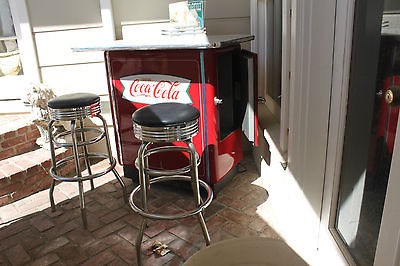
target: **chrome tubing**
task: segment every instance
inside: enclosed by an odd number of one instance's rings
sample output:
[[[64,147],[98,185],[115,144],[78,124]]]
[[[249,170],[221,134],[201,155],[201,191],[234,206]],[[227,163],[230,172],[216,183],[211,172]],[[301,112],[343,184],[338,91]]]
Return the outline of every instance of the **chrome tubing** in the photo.
[[[186,218],[197,214],[202,212],[206,208],[209,206],[213,198],[213,193],[210,187],[204,181],[200,180],[199,181],[200,186],[206,189],[207,195],[206,199],[198,206],[194,209],[177,214],[173,215],[166,215],[150,213],[146,209],[145,207],[142,208],[135,204],[134,198],[137,193],[142,192],[141,186],[136,187],[132,192],[129,201],[131,207],[135,212],[144,217],[152,219],[166,220],[170,220]],[[183,176],[177,175],[175,176],[162,176],[150,179],[150,184],[168,181],[186,181],[191,182],[191,176]]]
[[[197,134],[199,129],[198,119],[191,121],[184,124],[167,127],[148,127],[139,125],[135,123],[133,124],[134,132],[135,137],[140,140],[148,142],[166,142],[183,141],[187,140],[191,138]]]
[[[50,119],[54,120],[63,121],[67,121],[83,119],[89,117],[94,117],[98,115],[101,111],[100,102],[100,98],[99,100],[92,104],[88,106],[73,108],[69,108],[57,109],[48,107],[48,111],[49,113]]]
[[[83,146],[84,146],[96,143],[101,140],[105,136],[105,132],[103,130],[96,128],[77,128],[76,131],[77,133],[81,133],[81,135],[86,133],[89,132],[97,133],[98,134],[94,137],[87,140],[83,139],[77,143],[78,147]],[[66,131],[59,133],[53,137],[53,140],[54,144],[58,147],[64,147],[69,148],[67,147],[72,147],[72,142],[69,142],[65,140],[67,137],[71,136],[71,131],[69,130],[70,131]],[[65,141],[59,141],[63,139]]]

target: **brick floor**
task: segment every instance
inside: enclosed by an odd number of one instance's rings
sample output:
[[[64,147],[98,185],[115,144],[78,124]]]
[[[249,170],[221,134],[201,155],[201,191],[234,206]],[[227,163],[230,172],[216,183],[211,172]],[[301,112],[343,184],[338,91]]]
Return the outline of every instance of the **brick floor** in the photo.
[[[50,211],[47,190],[41,192],[0,208],[0,265],[136,265],[136,254],[134,245],[140,219],[123,201],[120,186],[111,173],[110,174],[95,180],[96,189],[85,193],[86,204],[89,228],[85,230],[82,225],[77,190],[67,183],[56,185],[55,194],[57,209],[55,213]],[[243,165],[247,167],[246,171],[238,174],[228,183],[222,189],[206,211],[205,215],[212,242],[243,236],[262,236],[272,238],[280,238],[256,213],[257,207],[268,199],[268,192],[251,183],[259,177],[254,165],[250,158],[246,157]],[[186,218],[176,221],[150,221],[142,242],[142,250],[145,265],[181,265],[192,255],[206,245],[196,218]],[[193,203],[187,192],[176,193],[169,188],[152,187],[152,200],[149,208],[166,212],[173,212],[188,208]],[[156,239],[167,245],[172,252],[162,257],[157,256],[148,249]],[[130,179],[124,179],[130,193],[135,185]],[[121,166],[118,171],[122,174]],[[95,167],[102,167],[101,163]]]

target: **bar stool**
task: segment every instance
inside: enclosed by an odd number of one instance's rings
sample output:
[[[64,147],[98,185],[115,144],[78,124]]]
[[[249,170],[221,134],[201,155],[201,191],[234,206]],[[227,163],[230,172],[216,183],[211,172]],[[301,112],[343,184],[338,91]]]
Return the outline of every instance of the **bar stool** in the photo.
[[[213,194],[211,187],[206,183],[198,178],[198,171],[197,167],[200,162],[200,158],[196,151],[192,142],[192,137],[198,133],[198,124],[199,112],[196,108],[189,105],[177,103],[161,103],[146,106],[135,111],[132,116],[134,133],[135,137],[142,141],[135,164],[139,171],[139,184],[132,192],[129,199],[131,208],[142,217],[141,223],[135,245],[136,247],[138,264],[141,265],[141,244],[146,224],[146,219],[174,220],[192,216],[197,216],[205,239],[206,245],[210,245],[210,238],[203,215],[203,210],[212,202]],[[190,182],[192,187],[194,200],[196,207],[191,210],[176,214],[170,215],[150,212],[148,206],[148,200],[150,185],[152,184],[167,181],[183,181]],[[152,169],[149,164],[149,158],[153,155],[172,151],[182,152],[188,154],[189,158],[189,164],[179,169]],[[135,195],[141,191],[141,196],[142,206],[140,207],[135,201]],[[207,192],[203,200],[200,194],[200,185]],[[172,142],[181,142],[184,146],[176,146],[169,144]],[[151,145],[156,143],[164,145]]]
[[[100,98],[98,95],[89,93],[74,93],[56,97],[51,100],[47,103],[50,119],[48,126],[49,132],[50,148],[52,165],[50,169],[50,176],[53,178],[49,193],[52,211],[55,211],[55,204],[53,194],[56,181],[69,182],[77,182],[78,186],[81,214],[84,228],[87,228],[87,221],[84,197],[83,181],[90,180],[91,190],[94,190],[94,184],[93,179],[100,177],[112,171],[122,188],[125,202],[128,201],[126,188],[124,183],[115,168],[116,164],[116,160],[112,155],[106,121],[101,115]],[[107,168],[99,172],[93,173],[91,167],[91,160],[99,160],[108,158],[109,164]],[[96,143],[102,140],[104,137],[107,151],[106,153],[93,153],[88,151],[88,146]],[[54,123],[61,121],[70,121],[70,130],[54,134],[52,134]],[[55,151],[55,147],[72,148],[72,155],[56,161]],[[93,127],[84,127],[84,119],[98,117],[102,123],[102,129]],[[61,170],[72,162],[75,166],[75,175],[62,176]],[[87,170],[88,175],[82,175],[81,160],[83,160]],[[75,125],[79,121],[79,126]]]

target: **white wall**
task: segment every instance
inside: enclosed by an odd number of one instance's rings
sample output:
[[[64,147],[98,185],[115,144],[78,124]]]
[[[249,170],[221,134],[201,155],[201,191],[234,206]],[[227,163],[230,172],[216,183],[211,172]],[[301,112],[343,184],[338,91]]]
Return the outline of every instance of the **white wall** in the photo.
[[[205,7],[205,25],[207,29],[207,33],[211,35],[222,34],[250,34],[250,2],[241,0],[207,0]],[[173,0],[164,1],[154,0],[138,0],[134,1],[126,0],[114,0],[113,3],[115,25],[117,38],[122,38],[122,28],[129,27],[133,30],[138,30],[141,28],[149,29],[149,24],[158,23],[167,23],[169,18],[168,11],[168,4],[177,1]]]
[[[79,46],[95,41],[109,40],[110,38],[107,26],[102,21],[100,0],[72,0],[68,1],[58,0],[26,0],[29,19],[34,45],[36,50],[39,72],[42,82],[53,88],[57,94],[80,91],[90,91],[103,95],[107,95],[107,84],[105,80],[105,71],[102,52],[72,52],[70,47]],[[122,39],[122,29],[133,31],[146,32],[148,28],[158,22],[167,22],[169,18],[168,11],[168,4],[176,0],[163,1],[155,0],[113,0],[112,5],[112,14],[117,39]],[[250,5],[248,1],[208,0],[206,4],[206,25],[208,34],[225,34],[250,33]]]
[[[83,1],[75,0],[69,1],[55,0],[27,0],[27,5],[34,43],[36,48],[39,71],[41,76],[42,82],[48,85],[54,89],[57,95],[73,92],[82,91],[89,91],[100,94],[105,94],[107,91],[107,85],[105,81],[105,71],[102,52],[84,53],[71,52],[71,47],[92,41],[103,40],[106,38],[102,23],[99,0],[89,0]]]

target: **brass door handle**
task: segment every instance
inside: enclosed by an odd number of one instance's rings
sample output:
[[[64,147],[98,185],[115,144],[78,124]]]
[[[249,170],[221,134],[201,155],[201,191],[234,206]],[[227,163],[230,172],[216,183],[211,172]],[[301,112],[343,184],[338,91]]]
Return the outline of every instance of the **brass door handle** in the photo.
[[[400,106],[400,87],[389,87],[385,93],[385,99],[386,103],[395,106]]]

